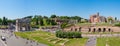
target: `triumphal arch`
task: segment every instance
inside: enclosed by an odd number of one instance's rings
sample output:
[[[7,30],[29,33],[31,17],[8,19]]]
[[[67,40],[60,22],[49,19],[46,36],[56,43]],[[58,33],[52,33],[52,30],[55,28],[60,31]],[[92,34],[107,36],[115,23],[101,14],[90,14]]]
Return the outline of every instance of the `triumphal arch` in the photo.
[[[20,19],[16,19],[16,31],[30,31],[31,28],[30,23],[31,19],[29,18],[24,18]]]

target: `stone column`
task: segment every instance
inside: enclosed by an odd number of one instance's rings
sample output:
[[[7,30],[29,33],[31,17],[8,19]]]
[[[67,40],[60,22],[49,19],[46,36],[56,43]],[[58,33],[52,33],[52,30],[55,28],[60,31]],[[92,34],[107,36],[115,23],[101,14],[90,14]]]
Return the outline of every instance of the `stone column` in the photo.
[[[26,31],[30,31],[31,27],[30,29],[30,24],[28,23],[26,23],[25,27]]]
[[[18,32],[19,28],[18,18],[16,21],[16,30],[14,31]]]

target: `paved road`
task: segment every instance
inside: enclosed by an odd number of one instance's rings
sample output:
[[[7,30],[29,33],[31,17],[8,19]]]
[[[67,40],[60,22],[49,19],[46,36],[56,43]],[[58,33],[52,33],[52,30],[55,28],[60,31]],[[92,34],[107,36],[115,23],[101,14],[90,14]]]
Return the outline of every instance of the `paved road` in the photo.
[[[1,39],[0,42],[0,46],[7,46],[5,44]]]
[[[89,38],[85,46],[96,46],[96,41],[97,41],[96,37],[89,37]]]
[[[38,43],[34,41],[29,40],[18,37],[17,37],[12,33],[6,30],[0,30],[0,35],[5,36],[7,38],[6,42],[7,44],[5,45],[10,46],[47,46],[47,45],[39,43]],[[1,43],[1,42],[0,41],[0,43]]]

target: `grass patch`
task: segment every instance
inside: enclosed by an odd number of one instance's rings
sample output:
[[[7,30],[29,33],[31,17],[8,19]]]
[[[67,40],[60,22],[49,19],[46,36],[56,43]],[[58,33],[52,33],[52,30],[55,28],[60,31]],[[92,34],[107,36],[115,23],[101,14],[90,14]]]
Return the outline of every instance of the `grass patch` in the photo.
[[[103,38],[98,38],[97,41],[97,46],[106,46],[107,43],[109,46],[120,46],[120,37],[105,37]]]
[[[86,40],[88,38],[73,38],[75,39],[71,39],[64,45],[69,46],[85,46]]]
[[[65,44],[65,46],[76,46],[74,45],[79,46],[84,46],[86,42],[87,38],[80,38],[74,39],[70,39],[64,38],[66,39],[61,38],[57,38],[55,35],[55,34],[49,32],[39,31],[32,31],[30,32],[15,32],[16,35],[21,37],[24,38],[30,38],[28,39],[36,41],[40,43],[47,44],[49,46],[61,46],[61,44]]]

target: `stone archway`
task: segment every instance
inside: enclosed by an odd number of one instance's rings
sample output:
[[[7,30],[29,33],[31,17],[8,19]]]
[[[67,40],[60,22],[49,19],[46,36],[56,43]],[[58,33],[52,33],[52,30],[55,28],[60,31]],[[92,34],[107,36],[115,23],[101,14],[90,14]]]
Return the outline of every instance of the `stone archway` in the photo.
[[[77,31],[77,28],[75,28],[75,31]]]
[[[111,30],[112,29],[108,28],[108,32],[111,32]]]
[[[106,26],[98,26],[96,27],[89,27],[87,28],[87,32],[113,32],[113,28]]]
[[[93,28],[93,32],[96,32],[96,28]]]
[[[98,32],[101,32],[102,31],[101,28],[98,28]]]
[[[71,31],[73,31],[73,28],[71,28]]]
[[[87,32],[91,32],[91,28],[87,28],[90,30]]]
[[[106,32],[106,28],[103,28],[103,32]]]
[[[81,27],[79,27],[79,31],[81,32]]]
[[[16,31],[30,31],[31,28],[30,23],[31,19],[29,18],[23,18],[21,19],[17,19],[16,22]]]

